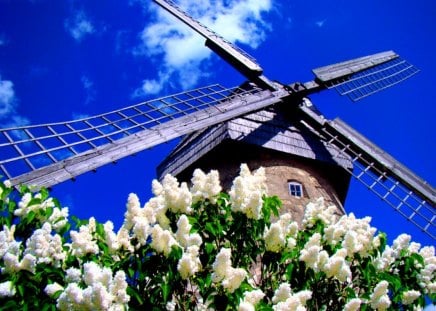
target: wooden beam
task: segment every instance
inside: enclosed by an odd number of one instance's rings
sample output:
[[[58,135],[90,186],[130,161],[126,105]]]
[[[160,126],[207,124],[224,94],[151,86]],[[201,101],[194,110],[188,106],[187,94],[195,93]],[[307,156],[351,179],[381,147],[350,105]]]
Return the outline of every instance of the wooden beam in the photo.
[[[49,187],[69,179],[73,179],[80,174],[93,170],[103,165],[111,163],[117,160],[181,136],[228,120],[266,107],[281,101],[284,97],[289,96],[288,92],[283,90],[272,92],[267,90],[252,94],[236,96],[215,106],[160,124],[118,140],[74,156],[70,158],[19,176],[14,178],[10,179],[12,185],[27,184],[35,187],[36,190],[42,187]]]

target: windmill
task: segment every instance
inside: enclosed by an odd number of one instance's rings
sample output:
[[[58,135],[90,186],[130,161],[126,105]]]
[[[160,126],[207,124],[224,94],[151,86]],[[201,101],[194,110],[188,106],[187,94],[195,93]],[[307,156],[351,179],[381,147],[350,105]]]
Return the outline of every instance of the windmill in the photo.
[[[384,52],[312,70],[316,79],[305,83],[298,82],[287,85],[272,81],[263,75],[262,69],[253,58],[187,15],[170,0],[154,0],[158,4],[206,38],[206,45],[245,76],[249,82],[234,88],[228,88],[217,84],[149,101],[92,117],[72,121],[11,128],[0,130],[0,169],[13,185],[28,184],[38,187],[49,187],[130,155],[187,134],[191,134],[182,144],[196,139],[207,129],[231,120],[264,111],[277,115],[276,111],[292,112],[294,120],[321,143],[340,167],[363,183],[373,192],[423,231],[435,239],[435,192],[433,188],[401,164],[339,119],[329,120],[324,118],[307,98],[310,94],[334,87],[339,93],[356,101],[400,82],[415,74],[417,70],[392,51]]]

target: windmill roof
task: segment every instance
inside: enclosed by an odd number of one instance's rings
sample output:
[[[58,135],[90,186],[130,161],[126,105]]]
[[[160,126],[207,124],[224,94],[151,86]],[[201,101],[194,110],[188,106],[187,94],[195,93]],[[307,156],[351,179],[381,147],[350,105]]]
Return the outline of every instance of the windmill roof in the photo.
[[[267,109],[252,113],[185,136],[181,141],[157,168],[158,178],[167,174],[177,175],[224,141],[231,140],[289,154],[350,168],[352,164],[349,158],[340,154],[336,146],[328,145],[301,123],[297,116],[293,115],[292,111],[284,111],[277,107],[272,107]]]

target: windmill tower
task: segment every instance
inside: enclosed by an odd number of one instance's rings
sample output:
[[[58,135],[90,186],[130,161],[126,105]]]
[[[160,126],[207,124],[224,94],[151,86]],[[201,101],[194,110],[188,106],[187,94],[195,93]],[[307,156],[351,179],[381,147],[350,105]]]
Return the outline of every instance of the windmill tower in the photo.
[[[217,165],[228,170],[224,176],[235,174],[235,163],[243,159],[253,167],[262,165],[268,168],[273,186],[281,187],[285,178],[285,190],[296,196],[295,200],[304,200],[304,195],[317,196],[317,191],[333,202],[343,202],[347,190],[349,178],[353,176],[425,233],[436,239],[435,189],[339,119],[331,120],[324,118],[307,98],[310,94],[333,87],[342,95],[358,100],[402,81],[415,74],[417,70],[392,51],[384,52],[312,70],[316,79],[303,83],[281,84],[270,80],[262,74],[262,69],[254,59],[190,17],[169,0],[154,0],[160,5],[196,31],[206,39],[206,45],[246,77],[249,82],[234,88],[213,85],[141,103],[114,111],[78,120],[4,129],[0,130],[0,169],[13,185],[25,184],[48,187],[96,169],[101,166],[181,136],[188,135],[160,167],[160,173],[171,172],[184,177],[196,165]],[[212,147],[234,149],[241,158],[230,157],[231,163],[222,156],[223,151]]]

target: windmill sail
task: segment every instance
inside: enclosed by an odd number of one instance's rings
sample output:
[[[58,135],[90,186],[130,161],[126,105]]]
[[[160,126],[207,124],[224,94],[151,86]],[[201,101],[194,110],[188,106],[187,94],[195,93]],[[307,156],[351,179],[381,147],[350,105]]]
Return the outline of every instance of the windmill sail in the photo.
[[[4,129],[0,130],[0,169],[13,185],[26,184],[38,187],[48,187],[69,179],[74,179],[76,176],[135,153],[197,130],[225,121],[248,112],[257,110],[273,104],[289,94],[285,92],[274,92],[253,88],[248,90],[237,88],[225,88],[219,85],[214,85],[142,103],[93,117],[73,121]]]
[[[354,177],[372,192],[411,222],[434,239],[436,239],[436,194],[435,189],[391,156],[371,142],[340,119],[328,120],[302,105],[303,117],[303,122],[316,132],[325,141],[338,147],[339,152],[338,156],[348,155],[353,162],[354,168],[344,168]]]
[[[392,51],[387,51],[369,56],[363,57],[348,61],[319,68],[313,70],[318,83],[328,88],[335,88],[339,94],[348,96],[351,100],[356,101],[401,82],[419,72],[417,68],[399,57],[399,55]]]
[[[176,5],[173,1],[167,0],[153,0],[167,11],[173,15],[206,39],[205,45],[225,60],[251,81],[255,82],[260,87],[272,90],[276,89],[275,85],[264,76],[262,75],[263,69],[258,64],[254,57],[245,52],[241,49],[225,39],[190,16]]]

